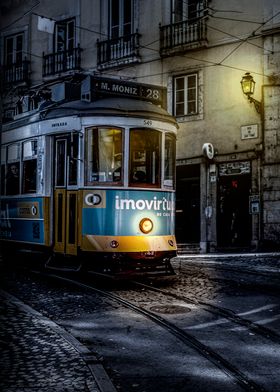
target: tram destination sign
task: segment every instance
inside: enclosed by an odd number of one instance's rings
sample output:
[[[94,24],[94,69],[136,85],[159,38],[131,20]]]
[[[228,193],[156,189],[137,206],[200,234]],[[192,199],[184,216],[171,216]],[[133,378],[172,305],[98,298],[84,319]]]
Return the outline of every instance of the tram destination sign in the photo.
[[[164,107],[166,107],[166,93],[167,89],[163,87],[159,86],[129,82],[117,79],[103,78],[96,77],[90,76],[90,79],[84,80],[82,88],[82,96],[90,92],[92,100],[101,96],[117,96],[141,99],[144,100],[149,101],[157,105]]]

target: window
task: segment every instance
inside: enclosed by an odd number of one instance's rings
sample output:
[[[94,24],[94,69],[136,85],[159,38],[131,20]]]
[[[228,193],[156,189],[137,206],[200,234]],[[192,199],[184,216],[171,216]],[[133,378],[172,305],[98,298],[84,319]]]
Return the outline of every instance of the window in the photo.
[[[7,147],[2,148],[1,153],[1,194],[12,195],[31,193],[36,193],[37,181],[37,140],[29,140],[22,143],[16,143],[12,144]]]
[[[23,80],[23,55],[24,35],[23,33],[19,33],[12,36],[6,37],[4,43],[4,57],[5,73],[4,77],[6,83],[13,82],[17,82]]]
[[[205,7],[204,8],[203,0],[172,0],[172,23],[175,23],[188,20],[189,22],[194,21],[198,18],[202,16],[202,11]]]
[[[56,72],[64,72],[71,69],[75,68],[75,23],[74,19],[70,19],[72,20],[68,20],[56,23],[55,30],[55,53],[56,51],[55,66]]]
[[[37,177],[37,140],[32,140],[23,143],[23,147],[22,178],[22,193],[36,193]]]
[[[119,184],[123,182],[123,157],[122,153],[123,149],[123,132],[121,129],[111,128],[92,128],[87,131],[86,145],[87,147],[87,162],[85,177],[85,184],[89,185],[100,182],[105,183],[109,182]]]
[[[70,19],[72,20],[61,21],[56,23],[55,30],[55,51],[58,52],[69,50],[73,50],[75,46],[75,23],[74,19]]]
[[[174,135],[172,134],[167,133],[165,136],[165,144],[164,165],[164,187],[173,188],[174,190],[175,184],[175,173],[176,145],[176,140]]]
[[[160,156],[161,136],[161,132],[154,130],[134,129],[130,131],[130,151],[129,174],[129,181],[131,186],[160,186]]]
[[[198,91],[197,85],[198,81],[197,74],[191,74],[183,76],[174,77],[174,115],[179,116],[192,115],[197,114],[198,109],[197,96],[197,89]]]
[[[77,134],[73,134],[72,132],[71,136],[70,147],[70,152],[69,150],[70,155],[69,159],[68,178],[68,185],[72,186],[77,185],[78,164],[78,155],[79,139],[79,135]]]
[[[133,17],[132,19],[133,1],[131,0],[110,0],[110,38],[115,38],[132,34],[132,23]]]
[[[65,139],[58,139],[60,140],[56,140],[56,158],[55,185],[57,186],[66,186],[66,165],[67,145],[67,140]]]
[[[7,163],[6,186],[6,194],[9,195],[14,195],[19,194],[20,190],[20,145],[18,144],[13,144],[8,146],[7,153]]]
[[[8,65],[17,64],[21,65],[22,64],[23,56],[23,33],[20,33],[12,36],[6,37],[5,42],[5,64]]]

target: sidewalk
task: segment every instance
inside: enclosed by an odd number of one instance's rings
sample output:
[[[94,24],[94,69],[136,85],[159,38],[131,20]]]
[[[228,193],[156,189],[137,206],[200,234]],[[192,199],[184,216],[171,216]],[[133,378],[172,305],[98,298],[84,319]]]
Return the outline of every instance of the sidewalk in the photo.
[[[255,252],[253,253],[219,253],[197,254],[186,254],[180,255],[174,258],[172,261],[178,264],[183,265],[184,262],[191,263],[209,265],[213,264],[220,265],[227,265],[234,266],[239,268],[243,268],[252,269],[259,272],[274,273],[280,274],[280,252]]]
[[[0,345],[1,349],[0,366],[0,392],[60,392],[65,391],[69,392],[78,391],[99,392],[103,390],[114,391],[109,379],[104,374],[104,370],[99,364],[95,364],[96,359],[90,352],[63,329],[53,322],[9,294],[0,290]],[[97,384],[98,378],[102,380],[100,389]],[[108,382],[108,388],[105,387]]]

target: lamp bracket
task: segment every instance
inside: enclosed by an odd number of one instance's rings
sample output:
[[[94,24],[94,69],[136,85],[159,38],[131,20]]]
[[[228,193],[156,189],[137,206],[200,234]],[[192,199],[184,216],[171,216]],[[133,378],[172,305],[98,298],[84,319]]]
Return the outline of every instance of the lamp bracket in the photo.
[[[262,105],[261,102],[248,95],[248,98],[249,102],[254,104],[255,108],[258,113],[262,113],[261,112]]]

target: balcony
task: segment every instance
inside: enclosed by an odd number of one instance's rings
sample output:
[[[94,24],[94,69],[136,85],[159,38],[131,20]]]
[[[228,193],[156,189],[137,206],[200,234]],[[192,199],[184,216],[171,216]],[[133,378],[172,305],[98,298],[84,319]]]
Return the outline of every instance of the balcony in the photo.
[[[196,21],[192,20],[191,22],[187,20],[164,26],[160,26],[160,54],[163,58],[171,55],[184,53],[189,50],[198,49],[202,48],[207,46],[207,27],[205,19],[197,19]]]
[[[8,87],[12,85],[27,85],[29,81],[30,75],[30,62],[30,61],[26,60],[26,59],[19,63],[15,63],[3,66],[2,69],[3,86],[7,88]]]
[[[136,33],[112,39],[104,41],[97,40],[97,65],[99,70],[110,68],[117,66],[138,62],[140,62],[139,51],[139,39],[140,35],[137,31]]]
[[[78,47],[69,50],[61,51],[54,53],[46,55],[43,52],[43,69],[42,76],[44,77],[56,75],[64,73],[71,71],[80,70],[81,66],[81,52],[82,50],[78,44]]]

